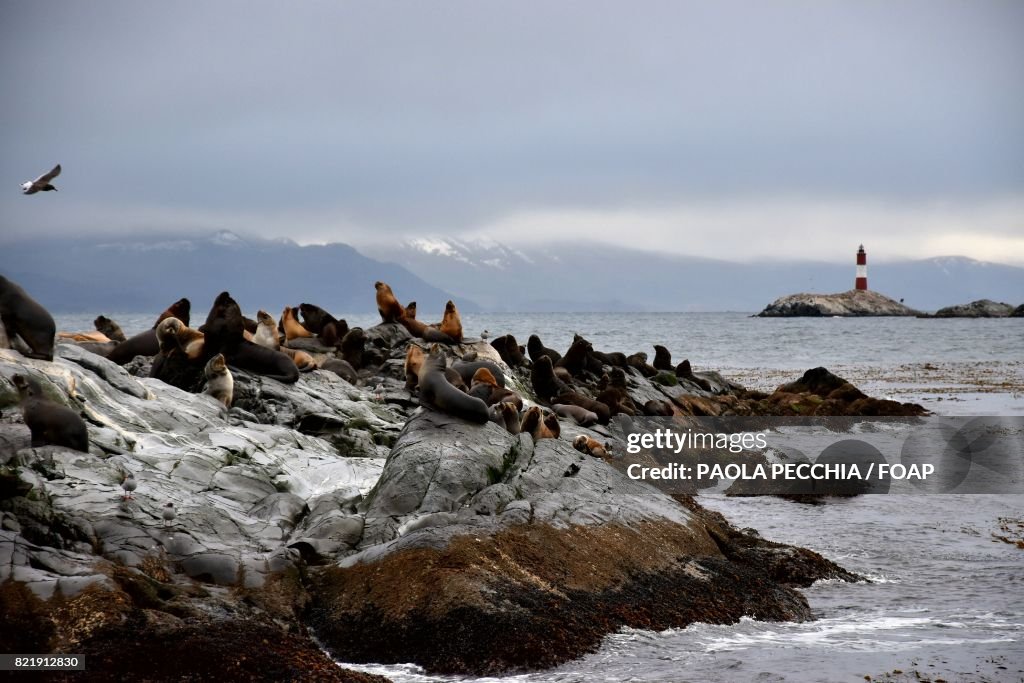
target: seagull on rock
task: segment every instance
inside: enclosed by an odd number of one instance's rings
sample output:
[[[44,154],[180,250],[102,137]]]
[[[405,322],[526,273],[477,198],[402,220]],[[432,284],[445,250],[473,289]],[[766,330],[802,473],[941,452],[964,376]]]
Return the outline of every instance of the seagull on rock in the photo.
[[[61,165],[57,164],[53,169],[37,178],[33,181],[24,182],[21,186],[24,195],[30,195],[42,191],[54,191],[58,190],[50,182],[61,173]]]
[[[176,513],[173,502],[169,502],[165,504],[162,513],[162,517],[164,521],[164,527],[168,526],[168,524],[173,522],[176,517]]]
[[[121,485],[125,492],[123,499],[126,500],[133,499],[132,493],[137,487],[137,482],[132,473],[128,473],[123,480]]]

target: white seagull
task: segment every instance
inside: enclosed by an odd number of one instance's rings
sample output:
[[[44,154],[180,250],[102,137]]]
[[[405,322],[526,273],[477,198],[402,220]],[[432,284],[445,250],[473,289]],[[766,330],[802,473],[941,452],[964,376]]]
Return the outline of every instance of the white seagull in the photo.
[[[169,502],[165,504],[162,513],[162,517],[164,521],[164,525],[165,527],[174,520],[176,516],[176,512],[173,503]]]
[[[55,191],[58,189],[49,183],[61,173],[61,167],[58,163],[53,169],[34,180],[23,183],[21,186],[24,195],[30,195],[40,191]]]

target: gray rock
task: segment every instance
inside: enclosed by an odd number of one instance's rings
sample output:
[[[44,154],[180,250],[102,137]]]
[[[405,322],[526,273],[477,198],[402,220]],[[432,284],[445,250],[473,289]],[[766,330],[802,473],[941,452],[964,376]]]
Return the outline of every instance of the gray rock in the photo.
[[[814,294],[804,293],[789,295],[778,299],[764,309],[759,315],[760,317],[839,316],[918,316],[918,312],[892,299],[872,290],[850,290],[839,294]]]
[[[940,309],[931,317],[940,318],[996,318],[1009,317],[1015,315],[1015,308],[1010,304],[997,302],[987,299],[983,299],[964,304],[951,306]]]

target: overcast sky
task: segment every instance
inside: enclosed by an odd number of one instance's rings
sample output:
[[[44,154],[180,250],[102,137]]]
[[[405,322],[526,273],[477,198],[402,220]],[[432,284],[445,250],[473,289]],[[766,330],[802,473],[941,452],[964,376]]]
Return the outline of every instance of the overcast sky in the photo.
[[[621,2],[144,2],[47,2],[0,2],[0,240],[24,235],[229,230],[308,242],[341,241],[357,245],[413,236],[485,236],[513,244],[575,237],[724,258],[812,258],[845,261],[861,241],[876,259],[957,254],[1024,265],[1024,2],[955,1]],[[22,197],[18,185],[62,162],[58,192]]]

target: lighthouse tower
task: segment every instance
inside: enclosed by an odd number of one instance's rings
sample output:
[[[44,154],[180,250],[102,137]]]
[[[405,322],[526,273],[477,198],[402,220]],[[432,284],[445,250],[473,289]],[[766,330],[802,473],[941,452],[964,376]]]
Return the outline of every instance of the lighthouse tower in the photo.
[[[866,253],[863,245],[860,245],[856,255],[856,271],[855,290],[867,290],[867,276]]]

